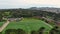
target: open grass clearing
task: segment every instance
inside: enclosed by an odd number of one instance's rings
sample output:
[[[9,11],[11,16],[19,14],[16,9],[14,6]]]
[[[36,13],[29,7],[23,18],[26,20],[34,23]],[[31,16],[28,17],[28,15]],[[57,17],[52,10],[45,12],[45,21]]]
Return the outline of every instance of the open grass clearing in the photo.
[[[24,18],[22,21],[19,21],[19,22],[12,22],[4,29],[3,34],[7,29],[22,29],[25,30],[26,32],[31,32],[32,30],[38,31],[41,27],[45,27],[45,31],[48,31],[52,29],[52,26],[51,25],[50,26],[48,26],[49,24],[47,25],[47,24],[46,25],[44,21],[38,20],[37,19],[32,19],[30,18],[28,19],[28,18]],[[50,26],[51,26],[51,27]]]

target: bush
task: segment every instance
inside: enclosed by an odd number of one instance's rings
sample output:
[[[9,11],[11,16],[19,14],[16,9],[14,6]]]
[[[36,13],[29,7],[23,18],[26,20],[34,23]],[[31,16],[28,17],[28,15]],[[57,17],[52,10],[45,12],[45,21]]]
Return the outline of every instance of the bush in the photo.
[[[0,32],[0,34],[2,34],[2,32]]]
[[[26,32],[25,31],[21,29],[17,29],[17,34],[26,34]]]
[[[59,32],[58,27],[56,26],[51,30],[50,30],[49,34],[58,34]]]
[[[43,34],[45,29],[46,28],[42,27],[38,30],[39,34]]]
[[[16,29],[9,29],[5,31],[5,34],[17,34],[16,31]]]
[[[25,31],[21,29],[16,29],[18,30],[14,29],[9,29],[5,31],[5,34],[26,34],[26,32]]]
[[[31,31],[31,34],[38,34],[38,32],[36,31]]]

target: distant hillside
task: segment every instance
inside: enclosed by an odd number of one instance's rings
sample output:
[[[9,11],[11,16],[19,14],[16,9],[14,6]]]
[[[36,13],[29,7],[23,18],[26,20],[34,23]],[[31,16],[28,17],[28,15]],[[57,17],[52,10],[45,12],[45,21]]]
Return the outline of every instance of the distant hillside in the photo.
[[[27,8],[25,9],[33,10],[37,10],[46,11],[51,12],[60,13],[60,8],[56,8],[50,7],[30,7],[32,8]],[[0,9],[0,11],[9,10],[13,10],[14,11],[23,9],[25,8],[17,8],[19,9],[16,8],[14,9]]]
[[[39,10],[51,12],[60,13],[60,8],[55,8],[43,7],[38,8],[36,7],[32,7],[29,9],[34,10]]]

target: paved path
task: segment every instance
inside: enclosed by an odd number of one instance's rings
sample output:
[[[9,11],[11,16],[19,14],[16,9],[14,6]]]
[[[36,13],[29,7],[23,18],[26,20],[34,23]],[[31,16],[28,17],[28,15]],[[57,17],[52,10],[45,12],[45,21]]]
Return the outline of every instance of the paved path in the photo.
[[[7,26],[10,22],[8,20],[7,22],[3,24],[0,28],[0,32],[2,32]]]
[[[45,23],[43,23],[52,28],[54,27],[50,25],[51,24]]]
[[[52,28],[54,27],[50,25],[51,24],[45,23],[46,25]],[[44,17],[41,17],[47,20],[47,21],[50,20],[49,21],[53,19],[49,19],[48,19]]]

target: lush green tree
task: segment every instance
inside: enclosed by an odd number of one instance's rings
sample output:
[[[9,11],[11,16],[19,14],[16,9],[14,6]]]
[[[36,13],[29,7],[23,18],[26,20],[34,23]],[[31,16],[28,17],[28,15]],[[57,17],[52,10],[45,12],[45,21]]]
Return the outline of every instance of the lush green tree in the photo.
[[[17,34],[16,29],[9,29],[5,31],[5,34]]]
[[[23,30],[21,29],[17,29],[17,34],[28,34]]]
[[[51,30],[50,30],[49,34],[58,34],[59,32],[58,27],[56,26]]]
[[[31,34],[38,34],[38,32],[36,31],[31,31]]]
[[[43,34],[45,29],[44,27],[41,27],[38,32],[40,33],[38,34]]]

